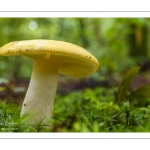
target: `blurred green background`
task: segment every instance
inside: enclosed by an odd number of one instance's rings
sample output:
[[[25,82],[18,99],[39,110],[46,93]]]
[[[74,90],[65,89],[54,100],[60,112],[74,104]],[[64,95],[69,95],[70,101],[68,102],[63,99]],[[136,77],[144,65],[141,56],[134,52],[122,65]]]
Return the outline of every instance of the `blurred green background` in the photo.
[[[150,36],[150,19],[146,18],[0,18],[0,36],[1,34],[0,46],[12,41],[26,40],[39,39],[43,39],[60,40],[73,43],[83,47],[96,56],[100,64],[100,68],[96,74],[92,75],[92,77],[101,79],[107,75],[111,75],[116,78],[119,78],[119,74],[135,65],[142,63],[148,60],[150,56],[149,48],[150,48],[149,40]],[[28,59],[29,58],[18,56],[20,57],[0,57],[0,77],[13,78],[13,79],[24,78],[29,78],[31,74],[32,66],[32,60]]]

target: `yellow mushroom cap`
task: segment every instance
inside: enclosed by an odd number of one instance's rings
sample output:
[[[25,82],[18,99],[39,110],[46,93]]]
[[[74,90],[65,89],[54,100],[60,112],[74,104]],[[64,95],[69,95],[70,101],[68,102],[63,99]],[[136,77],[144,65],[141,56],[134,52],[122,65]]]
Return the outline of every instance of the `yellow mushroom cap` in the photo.
[[[38,60],[39,59],[52,60],[56,61],[60,63],[59,72],[60,73],[71,76],[87,76],[93,73],[98,69],[99,65],[98,60],[91,54],[88,51],[81,47],[67,42],[50,40],[45,40],[39,39],[37,40],[28,40],[11,42],[7,44],[6,44],[0,48],[0,56],[20,55],[29,57],[30,58]]]

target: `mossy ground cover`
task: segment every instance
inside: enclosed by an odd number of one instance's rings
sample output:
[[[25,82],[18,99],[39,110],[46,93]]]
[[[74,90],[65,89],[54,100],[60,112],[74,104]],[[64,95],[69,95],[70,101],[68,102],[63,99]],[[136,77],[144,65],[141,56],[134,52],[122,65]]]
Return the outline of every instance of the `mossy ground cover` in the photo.
[[[36,124],[32,125],[26,125],[25,122],[26,118],[20,118],[21,104],[10,103],[10,101],[0,101],[0,131],[3,132],[150,132],[150,105],[140,107],[135,105],[134,101],[130,102],[129,100],[125,99],[120,102],[117,101],[116,96],[118,89],[117,87],[108,88],[98,87],[93,89],[87,88],[83,90],[75,92],[69,93],[65,95],[58,94],[55,100],[54,113],[53,118],[49,120],[48,124],[42,124],[42,121]]]

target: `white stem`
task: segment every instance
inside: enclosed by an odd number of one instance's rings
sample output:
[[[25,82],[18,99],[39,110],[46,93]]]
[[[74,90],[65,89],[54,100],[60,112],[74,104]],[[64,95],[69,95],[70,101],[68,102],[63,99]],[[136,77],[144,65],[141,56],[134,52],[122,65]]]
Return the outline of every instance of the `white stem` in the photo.
[[[43,122],[46,122],[46,118],[48,118],[52,117],[53,108],[56,91],[57,87],[58,79],[58,69],[59,65],[56,63],[52,61],[46,60],[35,60],[34,63],[33,70],[29,86],[23,103],[21,112],[21,116],[25,115],[26,114],[30,114],[30,118],[28,122],[28,123],[32,123],[39,122],[43,119]]]

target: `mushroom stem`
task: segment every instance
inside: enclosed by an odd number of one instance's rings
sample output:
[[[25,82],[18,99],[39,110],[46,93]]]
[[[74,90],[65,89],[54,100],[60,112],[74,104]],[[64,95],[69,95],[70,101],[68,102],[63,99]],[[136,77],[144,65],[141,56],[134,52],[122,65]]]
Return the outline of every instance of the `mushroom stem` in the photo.
[[[39,122],[43,119],[42,124],[43,122],[45,123],[47,118],[53,117],[52,116],[52,114],[55,96],[57,87],[58,79],[58,69],[59,65],[53,61],[47,60],[34,60],[34,63],[33,70],[29,86],[23,103],[21,113],[21,117],[26,114],[29,114],[29,120],[26,122],[31,124]]]

